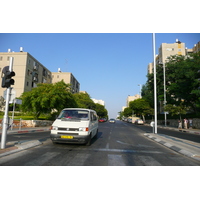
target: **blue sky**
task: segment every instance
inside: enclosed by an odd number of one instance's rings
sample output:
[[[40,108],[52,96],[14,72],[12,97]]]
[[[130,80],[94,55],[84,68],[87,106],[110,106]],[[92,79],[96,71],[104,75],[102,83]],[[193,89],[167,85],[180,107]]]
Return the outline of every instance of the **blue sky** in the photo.
[[[104,100],[107,109],[109,113],[109,117],[116,117],[121,108],[126,105],[126,99],[128,95],[132,95],[139,94],[140,88],[138,84],[146,84],[147,64],[153,61],[152,33],[32,33],[0,33],[0,52],[6,52],[9,48],[18,53],[20,47],[23,47],[25,52],[28,52],[52,72],[56,72],[60,67],[62,72],[72,72],[81,85],[80,90],[87,91],[91,98]],[[156,33],[156,53],[158,53],[158,49],[161,43],[174,43],[178,39],[182,42],[186,43],[186,48],[192,48],[200,39],[200,33],[174,33],[172,34]]]

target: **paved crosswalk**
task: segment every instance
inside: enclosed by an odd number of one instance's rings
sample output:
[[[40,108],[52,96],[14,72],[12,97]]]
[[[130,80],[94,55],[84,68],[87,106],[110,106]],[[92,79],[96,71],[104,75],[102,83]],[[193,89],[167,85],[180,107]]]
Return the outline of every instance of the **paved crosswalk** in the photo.
[[[168,154],[163,152],[154,150],[154,151],[143,150],[133,149],[110,149],[107,144],[106,148],[89,148],[85,149],[81,148],[72,149],[66,148],[61,151],[57,148],[49,149],[49,146],[44,147],[42,152],[37,153],[37,157],[34,152],[26,151],[28,152],[23,152],[0,158],[0,165],[16,165],[14,164],[25,166],[67,166],[159,166],[166,165],[166,163],[163,159],[163,157],[167,157],[168,161],[168,165],[177,165],[177,157],[175,152],[173,157],[172,155],[168,156]],[[196,165],[192,162],[187,164],[190,165]],[[180,165],[184,165],[181,159],[180,161]]]
[[[14,162],[14,158],[17,160],[21,159],[21,165],[30,166],[54,165],[75,166],[93,165],[98,166],[104,165],[105,166],[120,166],[139,165],[158,166],[163,165],[155,160],[150,154],[154,155],[155,154],[161,154],[161,152],[155,151],[141,151],[121,149],[110,149],[106,148],[104,149],[92,149],[85,151],[80,152],[78,148],[77,150],[72,152],[68,151],[64,153],[61,151],[57,151],[45,152],[37,156],[31,158],[30,153],[26,156],[27,155],[23,152],[20,156],[20,152],[17,156],[12,155],[4,157],[0,159],[0,165],[6,165],[6,163],[10,163]],[[127,160],[127,155],[129,160],[134,160],[131,164]],[[143,154],[149,154],[147,155],[138,155],[139,152]],[[98,155],[101,159],[97,159]],[[90,160],[90,162],[87,161]]]

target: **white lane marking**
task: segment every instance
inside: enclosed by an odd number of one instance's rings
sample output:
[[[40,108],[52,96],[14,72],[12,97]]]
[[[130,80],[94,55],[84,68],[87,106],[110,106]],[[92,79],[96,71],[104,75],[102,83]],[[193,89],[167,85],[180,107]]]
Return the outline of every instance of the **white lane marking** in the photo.
[[[139,159],[147,166],[161,166],[161,164],[153,158],[149,156],[138,156]]]
[[[164,154],[164,152],[154,151],[153,151],[145,150],[147,151],[143,150],[136,150],[122,149],[109,149],[103,148],[105,149],[86,149],[90,151],[95,151],[99,152],[97,151],[109,152],[113,152],[128,153],[144,153],[153,154],[151,153],[160,154]],[[78,150],[80,149],[75,149]]]
[[[108,166],[126,166],[122,157],[122,155],[110,154],[108,154]]]
[[[107,149],[109,149],[109,143],[107,143],[106,148]]]
[[[130,144],[123,142],[119,141],[115,141],[121,144],[130,145]]]
[[[90,155],[91,154],[87,154],[79,153],[69,162],[69,165],[74,166],[80,166],[84,165],[84,163],[86,160]]]
[[[48,152],[42,155],[43,156],[38,157],[35,159],[29,162],[25,163],[26,166],[40,166],[44,164],[46,162],[53,158],[59,154],[61,153],[58,152]]]

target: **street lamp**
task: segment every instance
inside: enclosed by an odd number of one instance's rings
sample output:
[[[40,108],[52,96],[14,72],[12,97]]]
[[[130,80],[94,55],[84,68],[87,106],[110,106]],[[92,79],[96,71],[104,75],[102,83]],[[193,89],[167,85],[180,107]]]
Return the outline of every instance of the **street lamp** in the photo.
[[[156,58],[155,43],[155,33],[153,33],[153,50],[154,66],[154,122],[155,120],[154,125],[154,133],[157,134],[157,89],[156,74]]]
[[[163,82],[164,88],[164,104],[163,102],[164,106],[165,107],[167,102],[166,101],[166,82],[165,67],[165,63],[163,62],[164,63],[160,62],[158,63],[161,65],[163,65],[163,80],[164,84]],[[165,126],[167,126],[167,112],[164,111],[165,121]]]
[[[140,92],[139,95],[140,93],[140,98],[142,98],[141,88],[141,84],[138,84],[139,87],[140,85]]]

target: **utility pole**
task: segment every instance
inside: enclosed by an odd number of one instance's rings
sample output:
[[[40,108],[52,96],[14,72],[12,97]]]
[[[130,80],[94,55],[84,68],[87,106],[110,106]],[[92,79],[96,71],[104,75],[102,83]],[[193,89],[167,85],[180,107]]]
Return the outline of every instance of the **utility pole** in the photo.
[[[154,65],[154,121],[155,125],[154,128],[154,133],[157,134],[157,88],[156,73],[156,58],[155,43],[155,33],[153,33],[153,49]]]
[[[8,66],[4,67],[5,68],[1,71],[4,73],[4,77],[2,77],[2,87],[5,88],[6,86],[7,90],[6,96],[5,111],[3,121],[2,135],[1,138],[1,149],[5,149],[6,144],[6,140],[8,125],[8,118],[9,104],[11,89],[10,85],[14,85],[14,80],[10,78],[13,76],[15,76],[15,74],[12,70],[13,66],[13,62],[14,58],[12,57],[10,57],[10,64],[8,69]]]

